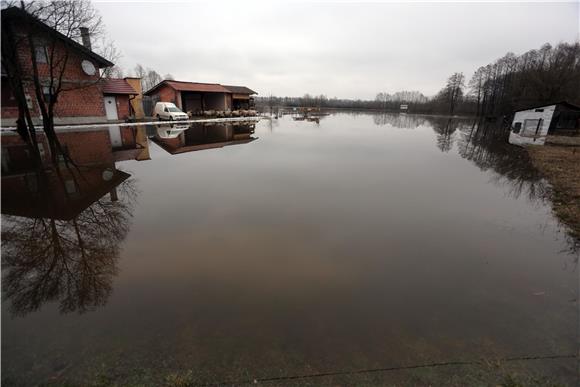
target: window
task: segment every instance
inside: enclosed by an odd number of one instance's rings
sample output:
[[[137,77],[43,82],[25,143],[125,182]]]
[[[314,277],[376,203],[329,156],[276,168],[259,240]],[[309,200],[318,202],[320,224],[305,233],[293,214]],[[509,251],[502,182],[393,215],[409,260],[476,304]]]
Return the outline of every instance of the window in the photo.
[[[526,135],[535,135],[537,130],[540,129],[541,124],[541,120],[539,119],[527,119],[525,120],[524,121],[524,125],[523,134]]]
[[[517,122],[514,124],[513,131],[513,132],[517,134],[518,133],[520,132],[522,125],[522,123],[521,122]]]
[[[16,107],[18,106],[17,101],[8,82],[3,80],[1,84],[1,98],[2,106],[7,107]]]
[[[535,112],[542,112],[545,110],[541,108],[537,108],[539,109],[535,109]]]
[[[49,103],[51,99],[52,95],[51,90],[51,88],[47,86],[42,87],[43,95],[45,103]]]
[[[39,63],[47,63],[48,61],[47,49],[45,45],[41,42],[37,42],[36,44],[35,42],[35,48],[36,62]]]

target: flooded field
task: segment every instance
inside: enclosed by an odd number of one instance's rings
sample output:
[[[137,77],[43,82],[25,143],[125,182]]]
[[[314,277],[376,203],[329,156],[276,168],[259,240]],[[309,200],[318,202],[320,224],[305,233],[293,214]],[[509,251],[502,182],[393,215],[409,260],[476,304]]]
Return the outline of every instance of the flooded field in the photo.
[[[578,254],[571,239],[552,214],[550,203],[543,199],[548,189],[522,151],[507,145],[491,127],[484,128],[471,121],[419,116],[337,113],[314,120],[295,120],[289,116],[252,124],[182,127],[115,128],[62,132],[61,139],[78,167],[38,176],[31,172],[25,151],[15,136],[2,136],[2,382],[6,385],[65,384],[140,385],[262,382],[271,385],[495,384],[515,380],[526,385],[556,383],[569,386],[578,384]]]

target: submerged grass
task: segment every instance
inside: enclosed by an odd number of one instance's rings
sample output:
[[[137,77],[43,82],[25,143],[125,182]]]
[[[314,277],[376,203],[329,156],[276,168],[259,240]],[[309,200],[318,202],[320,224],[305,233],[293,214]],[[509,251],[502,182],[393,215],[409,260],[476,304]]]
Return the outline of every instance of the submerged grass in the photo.
[[[580,146],[561,146],[547,145],[545,146],[531,146],[527,148],[533,164],[551,184],[553,188],[551,193],[554,211],[560,220],[570,228],[570,233],[575,239],[580,239]]]

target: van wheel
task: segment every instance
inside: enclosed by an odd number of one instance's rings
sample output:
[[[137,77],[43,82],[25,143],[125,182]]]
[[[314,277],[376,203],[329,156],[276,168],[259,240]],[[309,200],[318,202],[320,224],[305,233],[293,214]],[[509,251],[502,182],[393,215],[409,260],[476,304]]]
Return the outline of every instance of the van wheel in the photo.
[[[158,113],[157,116],[156,116],[158,120],[160,120],[160,116]]]
[[[173,121],[173,117],[171,115],[169,118],[170,121]]]

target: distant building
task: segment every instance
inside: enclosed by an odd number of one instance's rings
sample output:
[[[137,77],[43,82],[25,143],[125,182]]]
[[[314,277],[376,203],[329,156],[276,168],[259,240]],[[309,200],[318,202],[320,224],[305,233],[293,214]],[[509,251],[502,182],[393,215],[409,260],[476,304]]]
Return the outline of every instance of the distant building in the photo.
[[[578,133],[580,126],[580,107],[566,102],[558,102],[552,104],[532,107],[516,111],[511,126],[511,130],[509,138],[509,143],[517,145],[524,145],[528,144],[539,145],[543,145],[547,135],[567,134]]]
[[[49,48],[54,47],[55,56],[68,52],[68,58],[63,79],[68,90],[61,92],[55,108],[55,124],[107,122],[107,118],[104,105],[100,70],[114,65],[111,62],[91,50],[90,38],[86,30],[81,31],[84,45],[77,42],[65,36],[19,8],[10,7],[1,11],[1,16],[3,28],[12,28],[16,37],[22,37],[30,32],[35,43],[36,61],[41,82],[46,85],[50,84],[49,69]],[[42,121],[33,82],[32,61],[31,51],[26,39],[18,39],[17,46],[19,67],[23,71],[24,89],[28,105],[33,115],[34,122],[38,124]],[[14,125],[18,115],[17,103],[8,80],[8,75],[3,67],[2,72],[1,89],[2,97],[1,116],[3,125]],[[43,86],[43,91],[49,94],[49,86]],[[49,46],[47,42],[55,42]]]
[[[400,107],[400,111],[403,112],[407,112],[408,108],[408,105],[406,104],[401,104]]]
[[[253,102],[251,95],[256,94],[253,90],[242,86],[225,86],[215,83],[208,83],[190,82],[170,80],[164,80],[143,94],[152,98],[152,106],[157,102],[172,102],[183,111],[194,115],[198,115],[210,110],[217,111],[228,111],[242,109],[247,109],[253,106],[251,102]],[[149,110],[146,114],[152,114]]]

